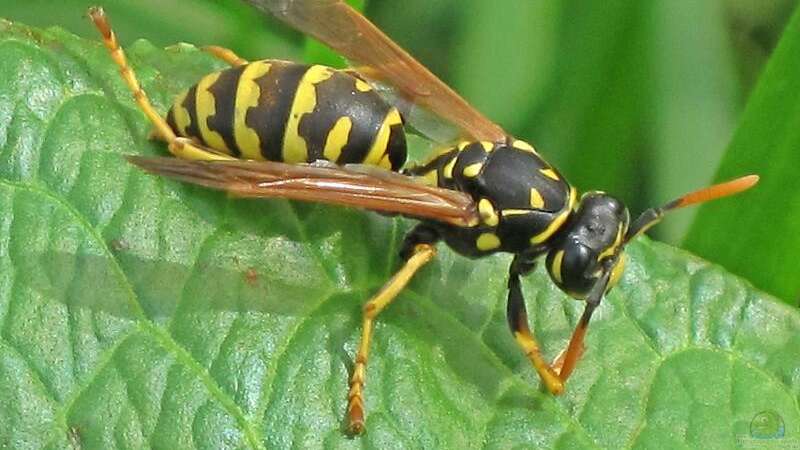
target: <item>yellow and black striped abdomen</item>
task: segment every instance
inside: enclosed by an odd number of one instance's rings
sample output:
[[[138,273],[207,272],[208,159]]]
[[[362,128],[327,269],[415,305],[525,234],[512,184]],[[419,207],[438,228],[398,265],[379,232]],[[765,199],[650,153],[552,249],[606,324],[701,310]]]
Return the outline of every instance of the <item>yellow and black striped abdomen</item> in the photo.
[[[362,163],[397,170],[405,163],[406,145],[402,119],[397,109],[391,106],[365,82],[345,72],[319,65],[307,65],[275,60],[263,60],[209,74],[176,99],[167,116],[168,123],[179,135],[195,139],[204,145],[237,157],[295,163],[324,159],[341,164]]]

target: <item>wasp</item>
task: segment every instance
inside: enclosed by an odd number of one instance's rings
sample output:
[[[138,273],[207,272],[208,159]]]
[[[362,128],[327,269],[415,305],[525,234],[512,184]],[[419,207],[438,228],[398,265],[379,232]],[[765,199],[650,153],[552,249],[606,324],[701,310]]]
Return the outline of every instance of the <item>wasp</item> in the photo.
[[[102,9],[90,8],[89,14],[140,109],[154,126],[154,136],[164,141],[174,158],[129,156],[129,161],[149,172],[247,197],[276,197],[356,207],[420,220],[405,237],[400,254],[404,264],[363,307],[362,331],[348,390],[346,416],[348,431],[355,434],[365,431],[364,391],[368,356],[376,317],[395,299],[417,271],[434,258],[440,240],[465,257],[476,258],[500,252],[513,254],[508,281],[507,319],[511,332],[549,392],[560,395],[584,351],[584,340],[592,314],[623,273],[626,244],[662,219],[671,210],[741,192],[753,186],[759,177],[751,175],[689,193],[659,207],[647,209],[633,220],[621,200],[598,190],[579,195],[556,168],[547,163],[529,143],[514,138],[475,109],[358,12],[341,0],[249,0],[254,6],[328,45],[354,63],[351,69],[339,70],[330,67],[275,60],[245,61],[228,48],[205,48],[232,67],[205,76],[177,98],[164,118],[153,108],[128,62]],[[568,344],[552,364],[545,360],[528,322],[520,278],[531,272],[542,258],[552,281],[568,295],[586,303]],[[422,164],[406,166],[406,133],[410,126],[425,133],[418,107],[457,130],[457,139],[440,143],[442,148]]]

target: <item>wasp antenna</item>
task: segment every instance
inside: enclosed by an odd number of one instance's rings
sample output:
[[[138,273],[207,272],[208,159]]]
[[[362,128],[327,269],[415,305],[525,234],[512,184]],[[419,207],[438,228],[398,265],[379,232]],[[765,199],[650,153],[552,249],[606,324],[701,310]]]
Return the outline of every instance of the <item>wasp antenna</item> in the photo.
[[[691,192],[671,201],[660,207],[647,209],[633,222],[629,228],[625,238],[626,242],[643,233],[656,224],[661,220],[666,212],[688,206],[706,202],[739,193],[751,188],[759,181],[759,176],[752,174],[746,176]]]
[[[754,186],[760,180],[758,175],[751,174],[733,180],[718,184],[686,194],[683,196],[670,202],[662,207],[663,211],[667,211],[705,202],[732,195],[742,192]]]

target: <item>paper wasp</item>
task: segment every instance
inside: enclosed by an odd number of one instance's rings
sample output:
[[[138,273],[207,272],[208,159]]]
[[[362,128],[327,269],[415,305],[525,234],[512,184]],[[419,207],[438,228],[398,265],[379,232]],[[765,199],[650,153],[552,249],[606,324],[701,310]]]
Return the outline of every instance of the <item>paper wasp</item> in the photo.
[[[206,49],[233,67],[207,75],[177,98],[165,119],[154,110],[129,65],[101,8],[92,8],[89,13],[140,108],[154,125],[155,136],[165,141],[175,158],[128,157],[131,162],[150,172],[248,197],[277,197],[350,206],[421,220],[406,236],[400,253],[405,265],[364,305],[362,334],[349,387],[347,414],[349,432],[364,431],[364,389],[368,354],[375,318],[396,297],[417,271],[434,257],[436,242],[443,241],[459,254],[474,258],[504,251],[515,255],[509,271],[507,316],[511,331],[550,393],[561,394],[583,351],[583,341],[591,316],[605,294],[616,284],[624,268],[624,247],[629,241],[659,221],[667,211],[741,192],[758,182],[754,174],[685,195],[658,208],[647,209],[633,222],[621,201],[600,191],[581,195],[526,142],[513,138],[476,110],[343,0],[249,0],[253,5],[327,44],[357,65],[348,70],[273,60],[247,62],[225,48],[213,47]],[[552,281],[567,294],[586,303],[568,346],[552,364],[545,361],[529,326],[520,281],[542,256]],[[461,135],[423,164],[405,167],[407,124],[421,131],[425,124],[415,123],[415,106],[422,107],[455,127]],[[389,102],[377,92],[379,86],[390,86],[397,95]]]

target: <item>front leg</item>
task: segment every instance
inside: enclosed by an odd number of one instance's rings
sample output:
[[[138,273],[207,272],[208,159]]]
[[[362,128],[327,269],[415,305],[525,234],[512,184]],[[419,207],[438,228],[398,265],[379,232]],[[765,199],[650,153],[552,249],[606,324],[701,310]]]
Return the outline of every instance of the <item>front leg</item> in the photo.
[[[364,431],[364,424],[365,406],[363,393],[365,382],[369,345],[371,339],[376,316],[390,304],[408,283],[415,273],[435,256],[436,252],[434,245],[439,239],[438,233],[428,226],[421,224],[414,228],[405,238],[400,254],[402,258],[406,261],[404,265],[363,307],[362,335],[355,361],[355,365],[349,385],[347,416],[348,423],[347,428],[350,433],[359,434]]]
[[[607,290],[612,269],[616,263],[616,258],[609,261],[604,268],[604,273],[595,284],[586,298],[584,311],[574,330],[569,343],[552,365],[545,362],[541,354],[539,345],[529,328],[527,314],[519,277],[533,270],[534,264],[528,260],[523,260],[516,256],[511,266],[508,285],[509,289],[507,315],[510,328],[517,342],[528,357],[548,390],[554,395],[560,395],[564,390],[566,381],[572,373],[584,351],[584,340],[591,316],[599,304]]]
[[[541,354],[540,347],[529,327],[526,308],[521,288],[520,276],[529,273],[536,265],[529,260],[524,260],[516,256],[510,268],[508,287],[509,291],[508,295],[507,316],[509,326],[517,342],[533,365],[542,381],[550,392],[555,395],[561,394],[564,389],[564,382],[554,368],[544,360]]]
[[[560,366],[559,377],[564,383],[568,379],[584,352],[584,341],[591,317],[607,291],[609,281],[616,259],[613,259],[606,267],[605,272],[592,289],[586,299],[584,310],[575,328],[568,344],[556,360],[555,364]]]

